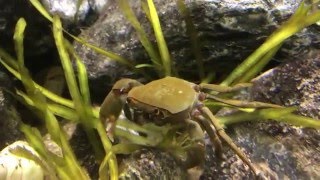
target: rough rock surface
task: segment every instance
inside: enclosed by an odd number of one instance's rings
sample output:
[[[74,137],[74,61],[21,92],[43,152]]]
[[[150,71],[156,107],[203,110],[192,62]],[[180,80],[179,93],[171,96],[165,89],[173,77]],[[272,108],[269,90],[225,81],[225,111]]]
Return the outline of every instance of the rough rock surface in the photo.
[[[320,131],[309,128],[301,128],[277,122],[262,122],[258,123],[246,123],[238,124],[228,127],[227,132],[233,139],[249,156],[252,162],[259,168],[264,171],[265,175],[270,179],[318,179],[320,176],[319,172],[320,168],[319,164],[320,160]],[[298,106],[298,113],[319,119],[319,105],[320,101],[319,97],[320,79],[320,65],[319,50],[314,50],[313,52],[301,57],[300,59],[285,63],[263,74],[254,80],[254,85],[251,90],[251,98],[261,101],[274,103],[287,106]],[[237,158],[226,146],[226,161],[219,163],[214,156],[211,145],[207,149],[207,164],[202,179],[223,179],[227,178],[246,179],[252,176],[248,170],[243,166],[243,162]]]
[[[186,4],[191,13],[191,17],[199,36],[200,44],[200,49],[204,63],[206,73],[214,72],[218,80],[222,78],[259,46],[263,41],[269,35],[294,12],[300,1],[277,1],[273,3],[263,0],[250,0],[242,1],[212,0],[208,1],[198,0],[188,0]],[[118,54],[130,60],[135,63],[150,63],[149,58],[138,39],[134,29],[126,19],[115,1],[111,1],[105,9],[105,14],[102,14],[96,23],[82,33],[80,36],[90,43],[107,50]],[[198,70],[196,61],[192,52],[190,39],[186,31],[186,26],[174,0],[155,0],[163,31],[167,41],[175,67],[179,70],[179,75],[186,79],[198,81]],[[136,78],[141,76],[124,65],[120,65],[107,57],[94,52],[89,48],[79,44],[75,44],[75,48],[87,66],[92,87],[92,93],[95,100],[100,101],[115,81],[122,77],[131,77]],[[317,28],[309,28],[286,41],[281,51],[275,58],[280,61],[288,60],[288,58],[307,53],[312,46],[318,46]],[[155,39],[152,33],[152,29],[142,10],[139,2],[135,1],[129,1],[142,26],[146,29],[150,39],[155,43]],[[146,69],[147,73],[151,76],[156,77],[155,71]],[[99,87],[94,85],[99,83]]]
[[[187,5],[191,12],[192,19],[198,31],[201,42],[201,50],[207,72],[216,71],[216,76],[221,77],[229,71],[262,43],[265,38],[292,14],[300,1],[253,1],[233,1],[215,0],[205,1],[199,0],[197,1],[186,1]],[[258,168],[263,171],[268,179],[292,179],[319,178],[320,136],[318,131],[311,129],[303,129],[280,123],[265,122],[261,123],[246,123],[233,125],[227,128],[227,132]],[[296,35],[285,43],[275,59],[281,62],[289,62],[274,70],[271,76],[260,77],[253,88],[253,99],[285,105],[299,105],[300,113],[319,118],[319,99],[318,95],[319,77],[319,65],[318,60],[307,57],[309,52],[318,46],[317,27],[311,27]],[[116,3],[112,2],[106,9],[107,14],[101,16],[97,23],[82,33],[81,37],[98,46],[111,51],[139,63],[148,63],[148,58],[134,31],[129,22],[125,20]],[[163,28],[174,63],[184,78],[191,79],[197,79],[197,69],[194,58],[191,52],[189,39],[186,33],[185,26],[173,0],[155,1]],[[121,77],[141,77],[124,66],[120,65],[106,57],[99,55],[88,48],[78,44],[74,44],[77,50],[85,61],[91,80],[93,92],[101,102],[106,93],[106,89]],[[253,177],[248,167],[244,166],[242,161],[226,146],[224,146],[224,160],[218,160],[214,155],[212,146],[208,143],[205,169],[201,179],[248,179]],[[138,3],[130,1],[135,12],[143,27],[145,27],[152,41],[151,29]],[[132,156],[132,162],[139,161],[141,156]],[[142,174],[148,169],[140,169]],[[299,58],[301,64],[294,60]],[[130,172],[130,168],[125,171]]]
[[[13,40],[13,36],[14,30],[16,23],[20,17],[24,17],[27,22],[27,26],[26,30],[24,43],[25,47],[25,56],[34,56],[42,54],[48,52],[48,50],[54,46],[49,25],[50,23],[43,17],[39,13],[30,3],[29,1],[14,0],[10,1],[4,0],[0,0],[0,47],[4,48],[10,52],[14,52]]]
[[[171,155],[165,152],[154,149],[143,149],[138,151],[137,151],[130,155],[129,158],[126,158],[121,165],[120,169],[123,169],[122,174],[120,174],[120,179],[124,180],[127,179],[129,180],[134,179],[136,180],[141,179],[149,180],[156,179],[186,179],[187,172],[177,162]]]
[[[15,107],[15,103],[13,97],[8,93],[8,89],[9,91],[13,91],[13,86],[12,81],[4,72],[0,71],[0,112],[1,116],[0,121],[0,149],[2,149],[6,146],[18,140],[24,139],[23,134],[23,133],[19,131],[19,126],[20,118],[17,112]]]
[[[314,50],[307,55],[297,60],[290,63],[284,64],[278,67],[272,69],[268,71],[260,76],[254,81],[254,85],[252,91],[252,98],[261,101],[268,101],[277,104],[288,106],[298,106],[300,114],[311,116],[320,119],[320,50]]]

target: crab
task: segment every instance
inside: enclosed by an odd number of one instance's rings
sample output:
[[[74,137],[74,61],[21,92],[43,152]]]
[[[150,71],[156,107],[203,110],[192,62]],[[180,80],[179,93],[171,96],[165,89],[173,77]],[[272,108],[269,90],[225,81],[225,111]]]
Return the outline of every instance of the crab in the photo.
[[[138,117],[134,117],[129,113],[130,109],[145,117],[156,124],[161,125],[168,123],[173,124],[184,124],[193,126],[191,134],[197,134],[198,138],[202,137],[203,130],[206,131],[215,147],[215,152],[218,157],[222,157],[222,146],[221,139],[238,155],[245,164],[247,164],[256,177],[261,176],[260,172],[250,161],[244,152],[243,153],[228,135],[227,135],[219,121],[213,114],[208,107],[204,106],[204,100],[209,99],[215,100],[231,106],[252,107],[280,107],[271,104],[256,102],[246,102],[234,100],[229,100],[223,99],[204,91],[227,92],[235,91],[248,85],[240,85],[232,87],[223,87],[218,85],[208,84],[202,84],[198,85],[188,81],[174,77],[166,77],[161,79],[152,81],[144,85],[133,79],[122,79],[116,82],[112,89],[107,96],[101,106],[100,113],[100,118],[106,125],[108,134],[112,137],[116,121],[123,109],[128,118],[137,121]]]

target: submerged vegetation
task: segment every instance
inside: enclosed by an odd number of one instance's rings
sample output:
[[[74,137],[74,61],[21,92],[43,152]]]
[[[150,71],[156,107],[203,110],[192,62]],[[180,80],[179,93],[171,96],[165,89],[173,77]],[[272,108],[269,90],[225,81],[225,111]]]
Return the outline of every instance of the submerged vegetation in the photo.
[[[128,139],[137,146],[129,148],[120,144],[113,146],[108,138],[105,129],[98,116],[98,110],[92,107],[90,97],[86,68],[74,50],[71,43],[64,38],[61,23],[59,17],[49,15],[43,8],[38,0],[30,0],[43,16],[53,23],[52,31],[59,54],[68,87],[72,100],[61,97],[49,91],[33,81],[24,65],[24,53],[23,42],[26,23],[23,18],[17,22],[14,38],[17,59],[0,49],[1,64],[18,79],[24,84],[25,91],[17,90],[13,93],[16,98],[28,107],[37,110],[37,114],[45,123],[48,132],[53,140],[61,149],[62,157],[49,152],[44,145],[40,132],[35,128],[22,123],[21,128],[30,144],[38,153],[45,164],[41,165],[46,173],[53,179],[89,179],[87,172],[80,166],[69,144],[65,133],[61,128],[56,116],[82,124],[95,153],[95,157],[100,164],[99,175],[101,179],[118,179],[118,164],[116,154],[130,152],[148,143],[164,147],[174,144],[171,142],[161,143],[167,133],[175,127],[167,126],[160,127],[150,124],[141,126],[127,121],[118,121],[118,125],[134,131],[145,133],[143,137],[118,128],[117,134]],[[134,64],[130,61],[112,52],[107,51],[88,43],[84,40],[69,34],[75,40],[112,59],[132,69],[138,73],[143,73],[143,68],[154,68],[158,73],[159,77],[173,76],[175,72],[160,24],[155,5],[152,0],[141,0],[142,7],[153,28],[157,44],[157,48],[153,46],[144,30],[126,0],[119,0],[119,6],[128,20],[135,29],[142,44],[150,56],[151,64]],[[254,52],[229,75],[220,85],[227,86],[249,81],[259,73],[281,46],[284,40],[306,27],[320,20],[320,11],[311,11],[313,7],[302,2],[293,16],[276,31]],[[320,121],[294,114],[295,108],[284,108],[280,109],[274,108],[263,109],[259,108],[242,108],[225,103],[218,103],[214,101],[207,101],[207,105],[211,107],[229,107],[241,110],[237,113],[219,119],[222,125],[227,125],[244,121],[265,120],[273,119],[281,122],[285,122],[295,125],[320,129]],[[177,0],[177,5],[187,24],[188,32],[193,43],[193,50],[199,66],[199,77],[205,81],[206,77],[198,48],[197,32],[193,26],[183,0]],[[32,158],[32,154],[24,153],[22,149],[18,154],[28,158]],[[70,59],[74,59],[77,66],[76,74]],[[99,136],[95,135],[97,130]]]

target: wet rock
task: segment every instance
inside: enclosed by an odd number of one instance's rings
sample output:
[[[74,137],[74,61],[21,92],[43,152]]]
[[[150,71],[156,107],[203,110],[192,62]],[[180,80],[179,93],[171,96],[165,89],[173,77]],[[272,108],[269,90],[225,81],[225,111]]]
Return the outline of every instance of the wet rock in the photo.
[[[291,15],[301,1],[226,1],[221,0],[199,1],[186,1],[201,42],[201,49],[207,73],[216,71],[216,77],[222,77],[260,45],[266,37]],[[319,179],[319,132],[312,129],[303,129],[280,123],[262,122],[260,123],[246,123],[233,125],[227,128],[227,132],[235,142],[249,157],[258,169],[262,170],[268,179]],[[315,69],[320,67],[314,60],[291,67],[285,64],[281,66],[286,68],[267,80],[263,77],[254,84],[252,95],[254,99],[285,105],[299,105],[302,114],[318,117],[319,110],[318,101],[318,74]],[[108,13],[101,16],[94,25],[82,33],[81,37],[89,42],[107,50],[114,52],[136,63],[144,63],[149,62],[149,58],[140,43],[134,30],[122,14],[114,1],[106,9]],[[181,76],[188,79],[196,79],[198,70],[191,49],[190,41],[186,33],[185,24],[176,7],[175,1],[167,0],[159,1],[155,0],[164,33],[175,65],[180,71]],[[120,77],[141,77],[130,69],[94,52],[83,45],[75,44],[75,47],[84,61],[88,69],[92,92],[97,99],[103,100],[108,88]],[[253,175],[248,167],[225,145],[224,150],[225,159],[219,160],[213,153],[214,148],[208,142],[205,169],[201,179],[252,179]],[[294,59],[306,55],[319,45],[318,42],[317,27],[315,26],[307,29],[288,40],[275,58],[277,61],[297,63]],[[149,34],[150,39],[154,41],[151,28],[140,7],[139,3],[135,1],[130,1],[134,11],[142,25]],[[127,166],[129,171],[139,174],[146,169]],[[132,155],[131,163],[137,163],[142,157]],[[298,74],[302,75],[309,71],[306,77],[296,77]],[[300,67],[309,64],[311,69]],[[279,80],[280,86],[272,81]],[[290,70],[294,74],[285,74]],[[298,85],[292,87],[286,83]],[[315,108],[307,110],[310,105]],[[150,75],[157,76],[152,71]],[[133,177],[138,178],[135,174]]]
[[[1,116],[0,127],[0,149],[2,149],[9,144],[10,144],[18,140],[20,140],[24,139],[23,134],[23,133],[19,131],[19,126],[20,118],[17,112],[15,107],[15,103],[13,97],[7,92],[9,91],[13,92],[13,86],[12,81],[5,73],[0,71],[0,112]]]
[[[108,3],[108,0],[84,0],[80,1],[68,0],[41,0],[42,3],[49,13],[53,14],[57,14],[63,21],[66,26],[70,26],[71,25],[80,27],[84,25],[88,25],[92,23],[96,19],[98,15]]]
[[[55,14],[59,15],[59,17],[65,21],[72,22],[78,19],[79,20],[84,20],[90,8],[88,0],[77,1],[69,0],[42,0],[42,3],[45,7],[51,14]],[[81,4],[78,5],[78,2],[79,3]]]
[[[301,58],[291,62],[272,69],[268,71],[260,76],[254,81],[254,85],[252,91],[252,98],[261,101],[266,101],[271,102],[277,104],[288,106],[297,106],[300,113],[306,115],[316,118],[320,119],[320,50],[315,50],[304,56],[301,56]]]
[[[13,40],[13,36],[14,30],[16,23],[20,17],[25,18],[27,22],[27,26],[24,43],[25,51],[25,57],[34,56],[42,54],[47,53],[49,49],[53,47],[54,45],[51,31],[48,20],[41,16],[37,10],[33,7],[29,1],[13,0],[14,1],[0,0],[0,42],[1,42],[0,46],[8,51],[13,54],[14,53]]]
[[[165,152],[155,149],[142,149],[135,152],[130,155],[129,158],[124,159],[120,166],[120,168],[122,171],[119,178],[123,180],[128,179],[136,179],[134,180],[142,179],[146,180],[159,179],[186,179],[187,171],[181,167],[174,157]]]
[[[70,138],[70,144],[81,166],[85,167],[88,173],[92,179],[98,179],[99,175],[98,171],[99,169],[99,165],[96,160],[95,153],[91,145],[91,143],[88,139],[87,135],[83,129],[83,127],[79,125],[77,125],[73,123],[67,123],[64,125],[64,129],[67,133]]]
[[[286,126],[276,123],[270,123],[253,124],[245,123],[243,124],[239,124],[228,127],[228,133],[239,147],[243,150],[258,169],[269,179],[317,179],[320,177],[319,170],[320,166],[319,165],[319,140],[320,136],[318,131],[311,129],[300,129],[286,125]],[[225,159],[219,161],[219,159],[214,156],[213,150],[211,145],[207,145],[207,156],[205,170],[201,178],[202,179],[252,179],[254,177],[249,168],[226,146],[224,146],[224,153]],[[287,133],[271,133],[266,130],[271,126],[282,127]]]
[[[250,123],[236,124],[227,128],[227,132],[233,139],[246,153],[254,164],[270,179],[320,179],[320,168],[319,164],[320,160],[320,131],[309,128],[301,128],[282,123],[269,121],[271,122]],[[252,99],[287,106],[297,106],[300,114],[319,119],[319,105],[320,101],[319,97],[320,73],[320,58],[318,49],[310,53],[303,56],[299,59],[281,65],[263,74],[254,80],[254,85],[250,92]],[[243,179],[252,178],[249,169],[243,165],[243,162],[231,152],[227,146],[225,152],[226,159],[220,164],[214,156],[210,145],[208,147],[207,162],[205,171],[203,175],[203,179],[224,179],[228,178]]]
[[[219,79],[229,72],[260,45],[264,39],[292,14],[297,7],[300,1],[277,1],[272,3],[263,0],[247,1],[229,1],[221,0],[201,1],[186,1],[186,4],[191,13],[192,20],[198,32],[203,60],[206,73],[215,72],[216,77]],[[115,1],[111,1],[105,9],[106,14],[102,14],[96,23],[82,33],[80,37],[93,44],[109,51],[114,52],[130,60],[134,63],[150,63],[150,59],[139,41],[134,29],[126,19]],[[198,74],[197,64],[192,52],[190,39],[186,31],[186,25],[176,6],[176,2],[172,0],[155,0],[162,26],[169,48],[175,66],[183,78],[191,80],[197,80]],[[75,44],[75,48],[84,61],[88,69],[93,96],[96,100],[101,101],[112,84],[121,77],[131,77],[136,78],[142,76],[126,66],[122,65],[113,61],[109,58],[94,52],[89,48],[79,44]],[[285,43],[281,51],[275,59],[282,61],[288,60],[288,57],[292,57],[307,53],[312,46],[318,46],[318,42],[317,29],[313,27],[299,33]],[[133,1],[129,1],[140,22],[148,34],[150,39],[155,43],[155,39],[152,29],[141,8],[139,2]],[[150,71],[146,70],[149,76],[156,77],[157,75],[154,70]],[[94,85],[99,83],[99,87]]]

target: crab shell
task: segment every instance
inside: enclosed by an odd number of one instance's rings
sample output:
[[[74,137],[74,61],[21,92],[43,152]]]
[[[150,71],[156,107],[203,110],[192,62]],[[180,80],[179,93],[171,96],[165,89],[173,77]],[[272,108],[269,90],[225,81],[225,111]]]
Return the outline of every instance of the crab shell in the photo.
[[[138,109],[148,113],[153,113],[157,111],[162,113],[163,118],[171,117],[172,115],[176,115],[180,118],[184,118],[189,116],[189,112],[190,110],[198,100],[198,94],[193,87],[194,87],[194,84],[184,80],[173,77],[166,77],[161,79],[153,81],[147,84],[140,86],[135,87],[129,91],[127,98],[130,106]]]

